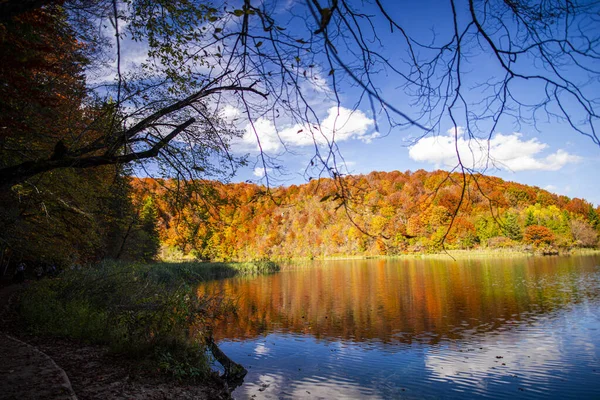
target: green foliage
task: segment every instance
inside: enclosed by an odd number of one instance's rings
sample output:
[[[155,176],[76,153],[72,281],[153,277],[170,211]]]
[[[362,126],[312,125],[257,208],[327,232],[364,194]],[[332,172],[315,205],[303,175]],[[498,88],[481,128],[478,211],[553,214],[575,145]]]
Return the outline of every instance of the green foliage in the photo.
[[[178,342],[174,342],[169,345],[161,348],[155,349],[154,357],[161,371],[177,379],[196,379],[205,377],[210,369],[207,358],[205,355],[205,346],[195,343],[190,344],[183,346]]]
[[[18,185],[11,190],[0,194],[0,241],[25,260],[53,262],[65,266],[75,263],[85,263],[111,254],[119,244],[117,238],[121,237],[123,225],[118,209],[113,207],[112,192],[118,190],[113,180],[116,172],[113,166],[94,170],[75,171],[64,170],[45,175],[38,180],[36,186]]]
[[[157,210],[152,197],[148,196],[144,201],[139,218],[139,229],[137,233],[136,243],[138,250],[138,256],[135,258],[141,261],[150,261],[156,256],[160,247],[160,243],[157,224],[158,224],[158,219]]]
[[[173,81],[174,85],[169,88],[171,93],[183,92],[193,90],[198,83],[188,77],[192,73],[191,66],[195,64],[210,68],[210,58],[206,56],[206,52],[193,51],[198,42],[207,37],[212,39],[213,29],[208,30],[207,27],[215,27],[222,17],[222,12],[212,7],[210,3],[202,4],[197,2],[165,0],[145,1],[139,1],[125,0],[131,16],[127,28],[134,40],[146,40],[150,48],[148,54],[155,61],[143,65],[145,72],[152,74],[158,69]]]
[[[205,337],[213,322],[225,313],[233,311],[232,305],[216,295],[197,295],[192,284],[198,281],[198,275],[193,275],[179,267],[171,276],[165,276],[166,266],[159,267],[113,263],[104,263],[96,267],[65,272],[57,279],[47,279],[32,284],[22,296],[20,310],[30,329],[39,333],[83,339],[92,342],[108,344],[115,350],[137,358],[147,359],[167,373],[177,377],[201,377],[210,373],[204,354]]]
[[[534,210],[528,209],[527,208],[525,221],[524,223],[524,227],[528,227],[536,224],[536,222],[533,211]]]
[[[92,306],[89,300],[80,297],[72,298],[69,294],[73,289],[65,279],[54,279],[37,282],[30,288],[25,293],[20,304],[20,311],[34,332],[80,339],[88,339],[94,342],[105,342],[106,328],[109,314]]]
[[[103,221],[105,225],[103,241],[104,243],[104,251],[99,255],[103,258],[119,259],[125,253],[129,250],[126,245],[126,240],[131,231],[132,225],[132,221],[136,214],[131,199],[131,189],[130,178],[124,175],[124,173],[119,173],[114,176],[114,181],[107,193],[103,193],[105,200],[99,214],[96,218]]]
[[[500,235],[500,228],[498,224],[493,217],[484,215],[478,218],[475,224],[476,234],[479,241],[482,245],[487,245],[490,238],[496,237]]]
[[[519,241],[522,239],[523,235],[519,224],[517,215],[511,212],[507,212],[504,218],[502,229],[505,236],[512,240]]]
[[[448,229],[444,227],[440,227],[436,229],[436,230],[431,236],[428,244],[429,250],[430,251],[434,251],[441,250],[442,248],[442,242],[446,234],[447,230]]]
[[[596,229],[600,229],[600,217],[592,205],[591,206],[590,204],[587,218],[592,228]]]

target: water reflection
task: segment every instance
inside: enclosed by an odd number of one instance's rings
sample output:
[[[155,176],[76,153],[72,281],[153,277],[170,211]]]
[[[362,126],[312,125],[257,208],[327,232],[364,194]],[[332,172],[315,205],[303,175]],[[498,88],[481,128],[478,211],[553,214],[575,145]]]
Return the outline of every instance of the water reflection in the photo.
[[[316,338],[342,339],[360,342],[375,340],[385,343],[395,342],[410,343],[415,340],[436,344],[443,339],[460,339],[465,334],[495,331],[551,312],[555,309],[584,299],[598,296],[598,270],[593,257],[568,258],[549,257],[499,260],[471,260],[456,262],[444,260],[368,260],[327,262],[297,270],[251,279],[232,279],[201,286],[198,291],[223,291],[237,300],[238,314],[220,324],[215,332],[218,338],[249,339],[268,332],[287,332],[309,334]]]
[[[234,392],[237,398],[418,398],[536,397],[600,398],[600,320],[600,257],[553,257],[471,261],[375,260],[323,263],[254,279],[234,279],[202,285],[198,291],[224,291],[238,300],[238,315],[220,324],[214,333],[226,354],[250,369],[245,384]]]

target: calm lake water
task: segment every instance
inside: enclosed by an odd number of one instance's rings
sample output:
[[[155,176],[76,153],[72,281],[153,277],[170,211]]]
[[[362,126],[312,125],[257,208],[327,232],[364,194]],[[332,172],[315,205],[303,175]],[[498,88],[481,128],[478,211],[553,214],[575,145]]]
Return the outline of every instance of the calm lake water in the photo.
[[[323,398],[327,399],[356,398],[462,399],[467,398],[545,398],[600,399],[600,256],[557,257],[459,260],[372,260],[316,262],[272,275],[253,278],[236,278],[204,285],[198,291],[224,291],[238,300],[238,317],[223,322],[215,333],[224,352],[249,370],[243,385],[234,391],[235,398]]]

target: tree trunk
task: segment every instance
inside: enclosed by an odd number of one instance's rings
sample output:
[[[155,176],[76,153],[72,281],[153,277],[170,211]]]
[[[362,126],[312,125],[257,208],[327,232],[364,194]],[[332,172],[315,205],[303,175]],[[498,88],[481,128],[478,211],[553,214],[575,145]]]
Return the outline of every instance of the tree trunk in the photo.
[[[212,354],[219,363],[224,367],[225,371],[224,377],[229,383],[240,384],[247,373],[248,372],[242,365],[238,364],[229,358],[217,345],[211,336],[208,340],[208,347]]]

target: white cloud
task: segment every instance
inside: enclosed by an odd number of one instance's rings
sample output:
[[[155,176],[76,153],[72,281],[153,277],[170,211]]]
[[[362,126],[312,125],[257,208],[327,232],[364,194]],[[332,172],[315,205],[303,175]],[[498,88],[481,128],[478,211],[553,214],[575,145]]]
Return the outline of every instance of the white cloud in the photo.
[[[544,188],[545,190],[553,192],[557,190],[558,188],[555,186],[550,184],[550,185],[545,186]]]
[[[536,138],[522,141],[522,134],[514,133],[509,135],[497,134],[488,141],[468,140],[463,137],[464,129],[458,127],[458,138],[455,142],[454,130],[449,130],[447,135],[422,138],[414,145],[409,148],[409,157],[415,161],[428,162],[441,167],[453,167],[458,164],[457,149],[463,165],[473,169],[497,168],[516,172],[540,170],[549,171],[556,171],[568,164],[580,161],[581,157],[569,153],[561,149],[544,157],[539,155],[544,150],[548,148],[547,144],[541,142]]]
[[[240,109],[229,104],[219,109],[219,116],[226,121],[230,122],[234,122],[240,117],[242,113]]]
[[[338,142],[356,139],[369,143],[375,138],[380,137],[379,133],[370,131],[375,122],[359,110],[354,111],[343,107],[332,107],[328,110],[326,118],[322,120],[320,126],[311,124],[307,125],[296,124],[292,126],[288,126],[278,131],[272,121],[261,117],[253,123],[246,126],[245,133],[241,140],[238,144],[247,149],[258,149],[257,135],[260,142],[260,146],[264,152],[273,152],[282,150],[284,146],[311,146],[315,144],[326,145],[333,140]]]
[[[272,168],[255,167],[253,171],[253,175],[259,178],[263,178],[265,175],[265,171],[268,175],[271,171],[272,173]]]
[[[310,95],[310,91],[314,91],[313,95],[329,95],[334,93],[332,88],[323,74],[318,68],[312,68],[310,72],[304,80],[301,80],[301,86],[304,92]]]

